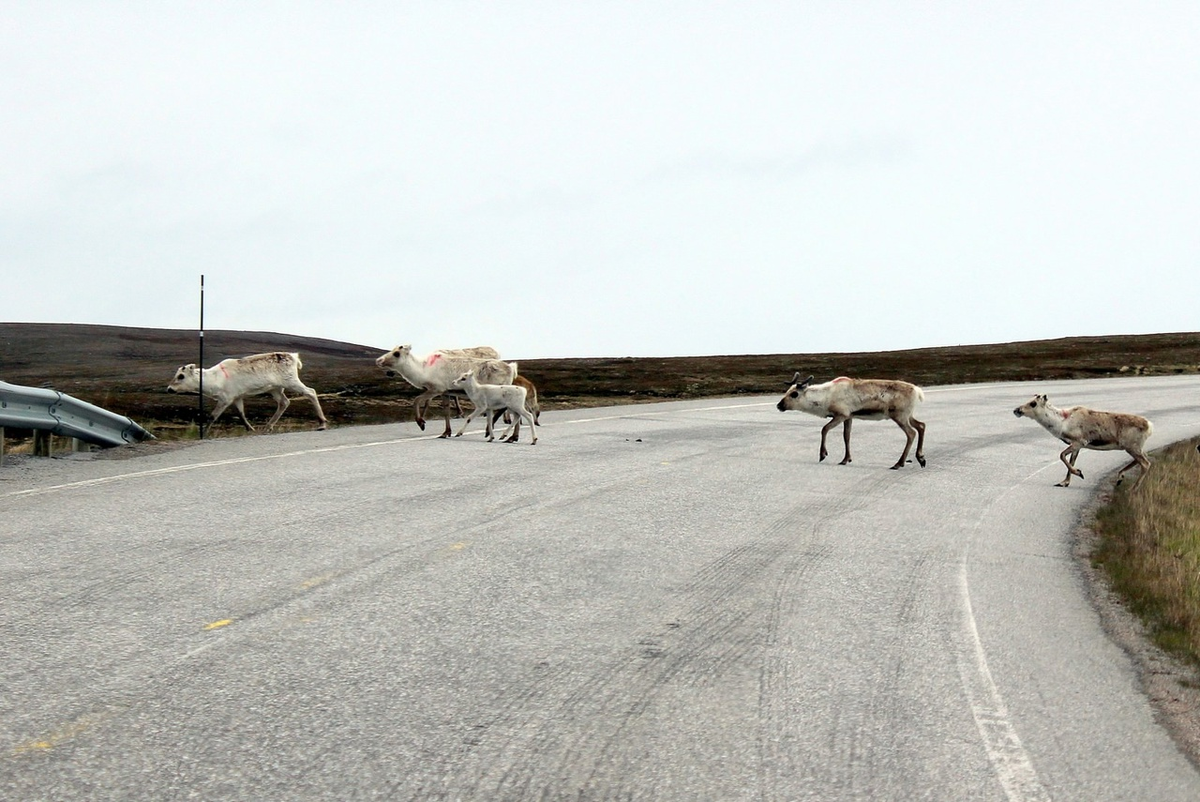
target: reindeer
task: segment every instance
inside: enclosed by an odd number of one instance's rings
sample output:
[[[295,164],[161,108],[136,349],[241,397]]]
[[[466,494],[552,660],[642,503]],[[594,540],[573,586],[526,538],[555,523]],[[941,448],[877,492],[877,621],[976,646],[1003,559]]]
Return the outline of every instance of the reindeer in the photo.
[[[1154,429],[1148,420],[1138,415],[1098,411],[1082,406],[1074,406],[1062,409],[1049,404],[1047,395],[1041,394],[1012,411],[1016,417],[1030,417],[1056,437],[1069,445],[1060,454],[1060,459],[1067,468],[1066,478],[1055,486],[1068,487],[1073,475],[1084,479],[1082,471],[1075,468],[1076,460],[1081,449],[1102,450],[1125,450],[1133,459],[1118,472],[1118,485],[1126,471],[1139,465],[1143,468],[1131,491],[1137,490],[1152,465],[1144,453],[1144,445]]]
[[[216,405],[211,418],[213,424],[231,404],[238,413],[247,430],[254,431],[244,412],[244,398],[255,395],[270,394],[277,403],[277,409],[267,423],[268,429],[273,428],[290,403],[285,390],[306,396],[313,404],[319,423],[318,430],[325,430],[328,424],[315,391],[300,380],[299,375],[302,364],[299,354],[294,352],[271,352],[239,358],[226,359],[202,371],[194,364],[187,364],[176,369],[175,376],[166,389],[171,393],[190,393],[199,391],[202,372],[204,394],[215,399]]]
[[[494,413],[507,412],[512,416],[513,421],[501,437],[506,442],[518,442],[521,420],[527,417],[533,445],[537,443],[534,415],[527,406],[527,393],[525,387],[518,385],[500,385],[479,383],[475,371],[469,371],[464,373],[452,383],[453,387],[463,390],[474,406],[474,410],[469,414],[456,436],[462,436],[471,420],[477,415],[481,414],[485,417],[487,441],[491,442],[494,438]]]
[[[398,374],[413,386],[424,391],[414,400],[415,418],[420,430],[425,430],[424,412],[433,397],[446,394],[454,390],[452,383],[466,371],[475,371],[480,380],[486,383],[504,385],[511,384],[517,374],[517,364],[493,359],[483,359],[457,355],[447,351],[435,351],[422,359],[412,355],[412,345],[400,345],[378,357],[375,364],[390,376]],[[444,404],[445,428],[441,437],[448,438],[452,434],[449,404]]]
[[[801,381],[800,374],[796,373],[788,390],[776,406],[780,411],[799,410],[813,415],[832,419],[822,428],[819,458],[822,462],[827,456],[826,435],[834,427],[842,423],[845,454],[840,465],[852,462],[850,451],[851,427],[855,419],[879,420],[892,419],[905,433],[907,438],[903,453],[892,469],[902,468],[906,463],[913,440],[917,438],[916,459],[922,467],[926,466],[923,448],[926,426],[912,415],[916,405],[925,399],[922,389],[904,381],[888,380],[856,379],[840,377],[826,383],[814,385],[812,375]]]

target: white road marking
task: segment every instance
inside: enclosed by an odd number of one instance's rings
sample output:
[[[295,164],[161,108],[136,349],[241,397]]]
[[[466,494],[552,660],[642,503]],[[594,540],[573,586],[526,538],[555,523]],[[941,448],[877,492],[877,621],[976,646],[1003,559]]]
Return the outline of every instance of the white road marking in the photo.
[[[438,439],[439,435],[426,435],[360,443],[321,447],[277,454],[249,457],[223,459],[178,466],[127,473],[45,487],[16,491],[0,494],[0,498],[7,498],[42,495],[67,490],[98,486],[131,479],[153,477],[209,468],[289,458],[428,440]],[[650,410],[638,412],[563,421],[549,424],[550,426],[596,422],[645,416]],[[769,402],[759,402],[713,406],[689,409],[671,410],[671,414],[712,411],[769,405]],[[665,410],[656,414],[666,414]]]
[[[1051,797],[1041,782],[1011,720],[1009,712],[990,671],[974,614],[968,578],[968,552],[964,550],[959,570],[959,583],[962,614],[957,656],[961,681],[987,755],[1009,802],[1049,802]],[[1044,467],[1034,471],[988,504],[977,520],[976,529],[993,507],[1017,487],[1049,469]]]
[[[990,672],[973,613],[965,558],[959,576],[961,596],[964,608],[963,631],[966,642],[958,651],[960,675],[979,732],[989,759],[1009,802],[1049,802],[1051,797],[1039,780],[1031,760],[1020,739],[1010,718],[1008,710]]]

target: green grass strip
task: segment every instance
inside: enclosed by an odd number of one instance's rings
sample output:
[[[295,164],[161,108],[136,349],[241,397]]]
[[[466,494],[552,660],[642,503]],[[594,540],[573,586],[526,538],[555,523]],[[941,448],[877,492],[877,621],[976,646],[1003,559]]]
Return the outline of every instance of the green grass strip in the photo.
[[[1197,450],[1198,439],[1175,443],[1151,454],[1152,470],[1136,494],[1128,492],[1137,470],[1114,492],[1111,500],[1097,511],[1095,522],[1098,543],[1091,559],[1108,576],[1115,591],[1124,599],[1132,612],[1142,619],[1157,646],[1200,667],[1200,454]]]

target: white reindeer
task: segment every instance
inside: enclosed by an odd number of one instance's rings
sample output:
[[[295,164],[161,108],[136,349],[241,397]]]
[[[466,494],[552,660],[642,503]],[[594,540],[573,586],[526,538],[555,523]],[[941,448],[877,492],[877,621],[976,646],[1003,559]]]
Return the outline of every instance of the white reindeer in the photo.
[[[412,345],[400,345],[377,358],[376,363],[388,376],[399,375],[415,387],[424,391],[414,400],[416,421],[421,430],[425,429],[424,412],[432,398],[452,392],[454,380],[467,371],[476,370],[485,383],[504,385],[512,384],[518,369],[517,363],[508,363],[494,359],[483,359],[458,355],[445,351],[435,351],[422,359],[412,355]],[[445,429],[441,437],[446,438],[451,435],[450,408],[447,403],[444,407],[445,417]]]
[[[839,423],[843,424],[845,455],[840,465],[851,463],[850,444],[852,422],[856,419],[878,420],[891,419],[905,432],[907,438],[903,453],[892,469],[899,469],[905,465],[915,436],[917,440],[916,459],[923,468],[926,464],[923,449],[926,425],[913,416],[916,405],[925,399],[922,389],[904,381],[860,379],[840,377],[826,383],[813,385],[811,376],[801,382],[800,374],[796,373],[788,390],[776,406],[780,411],[797,410],[832,419],[821,430],[820,460],[827,458],[826,437],[829,431]]]
[[[1075,468],[1076,460],[1081,449],[1102,450],[1125,450],[1133,459],[1118,472],[1118,484],[1128,469],[1141,465],[1142,471],[1131,490],[1136,490],[1147,474],[1151,464],[1144,452],[1144,444],[1153,432],[1153,426],[1146,418],[1137,415],[1093,410],[1083,406],[1074,406],[1061,409],[1050,404],[1046,395],[1041,394],[1012,411],[1016,417],[1030,417],[1053,435],[1069,445],[1060,454],[1060,459],[1067,468],[1066,478],[1055,486],[1068,487],[1072,476],[1083,478],[1083,472]]]
[[[534,425],[540,425],[540,404],[538,400],[538,393],[535,385],[526,377],[522,375],[516,375],[513,380],[513,384],[525,388],[527,396],[526,406],[533,416]],[[502,415],[506,424],[511,423],[511,415],[505,410],[497,410],[490,414],[493,426]],[[517,428],[519,433],[519,421]]]
[[[527,394],[525,388],[519,385],[499,385],[480,383],[474,371],[468,371],[459,376],[453,383],[454,387],[463,390],[471,401],[475,408],[468,416],[456,436],[461,436],[470,422],[476,415],[483,414],[487,423],[486,432],[488,442],[494,440],[493,412],[503,411],[512,414],[513,422],[500,437],[507,442],[517,442],[519,438],[519,429],[522,419],[528,419],[533,446],[537,443],[537,436],[532,412],[527,407]],[[512,430],[512,437],[508,436]]]
[[[439,349],[439,353],[449,356],[456,356],[483,359],[500,359],[499,352],[495,348],[488,346],[473,347],[454,349]],[[449,397],[454,406],[456,416],[462,416],[462,409],[458,396],[451,395]]]
[[[294,352],[273,352],[238,358],[226,359],[202,371],[193,362],[177,368],[174,378],[166,389],[172,393],[199,392],[201,371],[204,395],[215,399],[216,405],[211,420],[213,424],[230,405],[234,406],[247,430],[254,430],[245,415],[244,402],[245,397],[269,393],[276,401],[278,407],[266,425],[268,429],[273,428],[290,403],[285,390],[306,396],[312,403],[320,423],[318,430],[325,430],[328,424],[315,391],[300,380],[299,374],[302,364],[299,354]]]

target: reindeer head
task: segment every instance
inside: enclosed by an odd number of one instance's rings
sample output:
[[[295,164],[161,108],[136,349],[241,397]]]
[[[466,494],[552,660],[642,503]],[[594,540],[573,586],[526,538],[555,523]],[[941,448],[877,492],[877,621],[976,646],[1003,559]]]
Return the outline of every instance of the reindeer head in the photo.
[[[814,379],[811,375],[802,381],[798,371],[793,377],[792,382],[784,396],[777,404],[778,411],[798,410],[804,408],[804,398],[805,392]]]
[[[192,363],[177,368],[173,379],[165,390],[170,393],[177,393],[198,392],[199,386],[199,371],[196,364]]]
[[[1036,396],[1025,404],[1014,409],[1013,414],[1017,417],[1027,417],[1036,418],[1039,410],[1044,410],[1048,404],[1048,396],[1041,394]]]
[[[390,377],[397,375],[397,371],[396,366],[411,354],[412,346],[407,344],[397,346],[390,351],[382,355],[376,359],[376,366],[384,370],[386,375]]]
[[[452,387],[459,389],[466,387],[470,382],[474,375],[473,371],[469,371],[462,374],[451,383]]]

